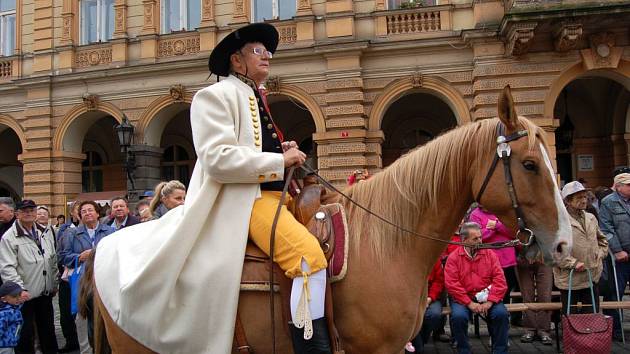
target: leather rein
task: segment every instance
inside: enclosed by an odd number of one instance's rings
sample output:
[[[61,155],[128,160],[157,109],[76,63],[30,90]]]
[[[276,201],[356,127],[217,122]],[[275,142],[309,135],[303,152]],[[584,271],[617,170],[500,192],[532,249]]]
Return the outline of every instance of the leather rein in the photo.
[[[509,241],[489,243],[484,243],[472,245],[461,242],[446,240],[431,236],[418,233],[398,225],[375,213],[357,202],[337,188],[307,165],[300,166],[306,173],[315,175],[325,187],[339,194],[359,208],[383,222],[403,232],[422,238],[451,245],[464,246],[474,249],[496,249],[521,246],[530,246],[534,240],[534,235],[532,231],[526,227],[521,207],[520,207],[513,182],[510,164],[511,150],[509,143],[517,140],[528,135],[527,130],[522,130],[508,136],[504,136],[505,127],[500,121],[497,125],[497,152],[487,173],[481,188],[476,196],[475,201],[479,202],[498,164],[499,160],[503,161],[505,180],[512,207],[516,214],[518,227],[519,227],[515,238]],[[526,237],[526,241],[522,242],[519,236],[523,233]]]

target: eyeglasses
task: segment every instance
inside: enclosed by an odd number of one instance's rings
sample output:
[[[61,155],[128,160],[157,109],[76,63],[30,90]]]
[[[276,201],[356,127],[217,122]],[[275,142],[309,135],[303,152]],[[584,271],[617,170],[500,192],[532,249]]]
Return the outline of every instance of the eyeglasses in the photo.
[[[254,47],[253,49],[252,47],[252,52],[256,55],[261,56],[265,55],[268,59],[272,59],[273,55],[273,53],[263,48],[259,47]]]

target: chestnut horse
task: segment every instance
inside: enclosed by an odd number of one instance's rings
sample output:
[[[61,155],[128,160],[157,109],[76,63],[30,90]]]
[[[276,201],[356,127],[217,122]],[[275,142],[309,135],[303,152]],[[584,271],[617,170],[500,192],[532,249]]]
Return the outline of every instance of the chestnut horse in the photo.
[[[373,212],[406,229],[448,241],[470,205],[481,189],[497,149],[497,125],[504,124],[506,136],[525,129],[528,135],[510,142],[511,152],[510,167],[516,193],[526,224],[535,234],[535,244],[542,252],[547,262],[552,263],[565,256],[570,249],[570,226],[567,212],[563,205],[545,143],[545,132],[528,120],[516,115],[510,90],[506,86],[499,98],[499,118],[479,121],[459,127],[410,152],[370,179],[353,185],[346,190],[347,195]],[[412,235],[386,224],[342,198],[337,199],[345,207],[350,229],[350,243],[347,277],[333,285],[335,318],[346,353],[400,353],[407,342],[417,334],[421,326],[426,302],[426,279],[433,265],[445,247],[445,243]],[[257,353],[271,353],[270,325],[268,295],[263,292],[242,292],[239,301],[239,312],[250,344]],[[504,169],[500,165],[491,174],[480,202],[513,230],[517,229],[516,215],[507,190]],[[97,297],[96,306],[104,316],[96,321],[97,329],[104,324],[114,353],[152,353],[118,328],[111,320]],[[289,353],[293,350],[277,310],[276,316],[277,353]],[[95,336],[103,337],[103,330]]]

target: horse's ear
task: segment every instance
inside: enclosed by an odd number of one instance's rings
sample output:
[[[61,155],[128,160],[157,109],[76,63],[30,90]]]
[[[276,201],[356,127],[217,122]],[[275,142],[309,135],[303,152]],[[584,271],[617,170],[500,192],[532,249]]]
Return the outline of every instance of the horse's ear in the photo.
[[[518,131],[518,118],[514,106],[513,98],[511,93],[511,89],[509,85],[506,85],[503,90],[499,97],[498,102],[498,110],[499,118],[506,127],[507,133],[512,133]]]

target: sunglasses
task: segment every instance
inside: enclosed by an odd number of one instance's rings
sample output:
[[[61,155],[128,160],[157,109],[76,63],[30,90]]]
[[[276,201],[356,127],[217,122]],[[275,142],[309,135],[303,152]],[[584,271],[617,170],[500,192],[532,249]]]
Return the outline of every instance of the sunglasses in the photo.
[[[262,56],[265,55],[268,59],[272,59],[273,55],[273,53],[263,48],[258,47],[254,47],[253,49],[252,47],[252,53],[258,56]]]

